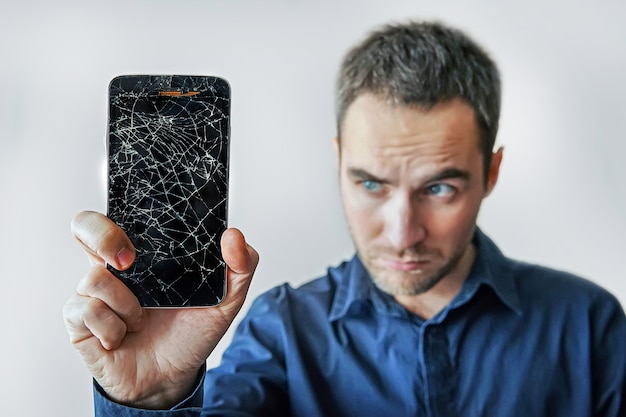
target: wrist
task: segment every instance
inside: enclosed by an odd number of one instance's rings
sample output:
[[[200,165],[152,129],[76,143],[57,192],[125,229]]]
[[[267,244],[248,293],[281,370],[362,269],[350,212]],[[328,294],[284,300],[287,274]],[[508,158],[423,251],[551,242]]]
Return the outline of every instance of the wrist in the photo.
[[[203,393],[202,386],[207,366],[203,365],[199,370],[188,378],[179,378],[174,381],[169,381],[158,386],[147,389],[144,387],[136,386],[131,390],[126,390],[122,392],[118,389],[108,390],[103,387],[94,379],[95,389],[103,396],[109,400],[120,405],[135,409],[152,410],[168,410],[186,407],[187,406],[197,406],[202,403],[202,397]],[[189,401],[190,405],[186,405]]]

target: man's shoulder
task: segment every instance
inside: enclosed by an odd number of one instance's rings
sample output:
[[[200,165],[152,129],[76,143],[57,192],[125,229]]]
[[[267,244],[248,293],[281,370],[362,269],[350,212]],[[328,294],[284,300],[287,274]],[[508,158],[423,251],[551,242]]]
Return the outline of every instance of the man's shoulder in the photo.
[[[293,308],[295,307],[304,308],[313,304],[318,307],[329,308],[336,293],[346,276],[354,260],[344,261],[337,265],[328,268],[326,273],[303,283],[297,286],[294,286],[287,282],[276,286],[258,296],[254,302],[253,306],[257,308],[260,306],[270,306],[274,308]]]
[[[478,271],[487,275],[489,282],[517,306],[528,311],[534,311],[538,314],[544,314],[553,311],[575,311],[579,312],[610,308],[616,310],[622,309],[620,304],[616,297],[592,279],[563,269],[517,259],[504,255],[492,240],[478,230],[477,239],[481,252]]]
[[[555,290],[578,293],[598,292],[602,293],[607,291],[606,290],[588,278],[582,276],[566,270],[531,262],[512,259],[508,258],[508,267],[509,271],[519,286],[524,287],[531,287],[536,286],[546,290],[556,289]]]
[[[526,300],[529,304],[548,303],[553,307],[562,307],[566,305],[575,306],[579,308],[598,306],[608,303],[616,306],[620,305],[616,297],[605,288],[588,278],[568,271],[547,266],[523,261],[508,259],[508,272],[512,278],[521,300]]]

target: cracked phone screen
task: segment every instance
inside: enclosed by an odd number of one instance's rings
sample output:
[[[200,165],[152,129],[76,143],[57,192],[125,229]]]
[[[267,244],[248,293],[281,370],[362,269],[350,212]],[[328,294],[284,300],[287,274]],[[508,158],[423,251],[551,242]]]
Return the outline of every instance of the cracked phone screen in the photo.
[[[136,249],[136,260],[128,270],[119,271],[108,265],[109,270],[129,287],[144,307],[187,307],[219,305],[225,294],[226,267],[221,255],[219,241],[227,223],[228,185],[228,158],[230,119],[230,89],[226,80],[216,77],[188,76],[145,76],[117,76],[109,86],[108,155],[109,159],[107,215],[126,232]]]

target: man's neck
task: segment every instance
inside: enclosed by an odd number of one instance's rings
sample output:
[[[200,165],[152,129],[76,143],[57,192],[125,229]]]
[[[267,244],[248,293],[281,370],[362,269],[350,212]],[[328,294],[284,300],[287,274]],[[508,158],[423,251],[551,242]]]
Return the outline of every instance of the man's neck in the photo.
[[[473,265],[476,255],[476,250],[473,244],[470,243],[455,268],[432,288],[424,293],[416,295],[398,295],[394,296],[395,300],[412,313],[426,320],[429,320],[445,308],[454,298],[460,291]]]

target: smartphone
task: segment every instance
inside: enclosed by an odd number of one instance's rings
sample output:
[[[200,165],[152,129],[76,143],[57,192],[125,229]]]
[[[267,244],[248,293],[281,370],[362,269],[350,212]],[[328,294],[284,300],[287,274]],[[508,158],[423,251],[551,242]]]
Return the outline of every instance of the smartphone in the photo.
[[[107,216],[124,230],[136,248],[136,260],[129,270],[119,271],[109,265],[108,269],[131,289],[144,307],[201,307],[217,305],[224,299],[226,287],[226,266],[221,255],[220,238],[227,226],[230,122],[230,85],[224,78],[210,76],[166,75],[123,75],[113,79],[109,84],[108,157],[108,185]]]

